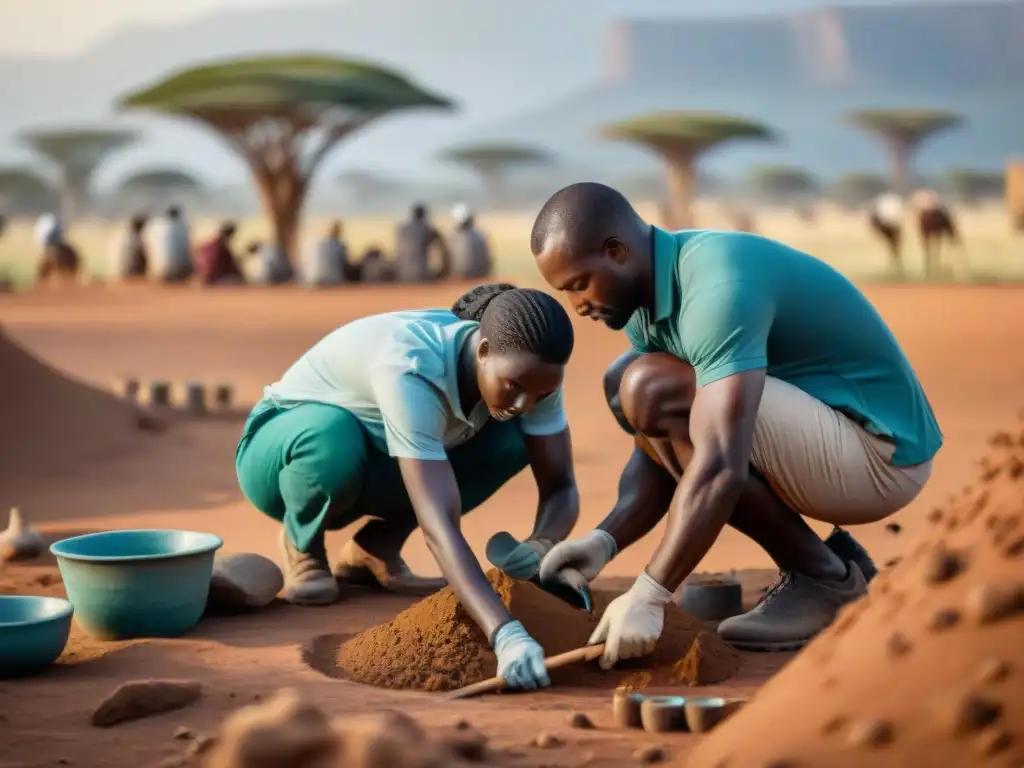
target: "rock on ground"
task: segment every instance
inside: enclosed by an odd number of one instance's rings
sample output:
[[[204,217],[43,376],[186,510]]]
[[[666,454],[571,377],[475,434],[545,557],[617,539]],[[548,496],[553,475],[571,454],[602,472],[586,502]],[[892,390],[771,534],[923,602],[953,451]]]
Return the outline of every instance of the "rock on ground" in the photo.
[[[122,685],[100,703],[93,713],[91,721],[95,727],[110,727],[125,722],[183,708],[197,701],[202,696],[202,686],[196,681],[142,680],[129,682]]]
[[[222,608],[260,608],[270,604],[283,587],[283,576],[277,565],[267,558],[253,553],[238,553],[215,556],[209,601],[212,606]]]

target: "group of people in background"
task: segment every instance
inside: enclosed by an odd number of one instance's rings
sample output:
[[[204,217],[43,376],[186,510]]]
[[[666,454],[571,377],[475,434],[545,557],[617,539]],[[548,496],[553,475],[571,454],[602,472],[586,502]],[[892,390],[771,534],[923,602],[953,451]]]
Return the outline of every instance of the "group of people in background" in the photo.
[[[239,250],[236,246],[237,224],[225,220],[211,238],[194,244],[181,207],[173,205],[153,219],[141,212],[131,217],[115,235],[107,262],[106,279],[112,282],[146,280],[169,284],[195,280],[205,286],[256,284],[261,285],[281,285],[298,281],[311,287],[327,287],[353,283],[428,283],[446,279],[483,279],[493,271],[493,259],[487,238],[476,226],[474,213],[466,204],[458,204],[452,212],[455,228],[447,240],[433,224],[425,206],[417,203],[396,229],[393,256],[390,260],[379,246],[369,246],[358,260],[354,259],[345,240],[342,221],[332,221],[322,236],[302,251],[294,268],[279,243],[255,239]],[[47,213],[36,222],[35,237],[40,250],[36,279],[42,283],[53,278],[76,279],[83,264],[57,216]]]

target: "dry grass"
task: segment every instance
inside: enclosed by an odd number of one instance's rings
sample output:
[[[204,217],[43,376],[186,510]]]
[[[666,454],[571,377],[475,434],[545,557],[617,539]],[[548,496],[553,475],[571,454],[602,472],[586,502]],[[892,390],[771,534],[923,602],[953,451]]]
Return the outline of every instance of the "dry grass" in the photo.
[[[822,206],[813,225],[805,223],[788,211],[762,211],[754,218],[758,231],[819,257],[853,278],[887,278],[886,254],[880,242],[868,230],[864,217]],[[1013,234],[1005,210],[1000,206],[957,211],[958,221],[967,243],[968,270],[958,267],[950,277],[960,280],[979,281],[1014,281],[1024,279],[1024,236]],[[480,217],[480,224],[492,241],[500,274],[530,282],[537,280],[527,246],[533,211],[486,214]],[[6,272],[16,283],[23,284],[32,278],[37,250],[32,239],[32,222],[12,222],[0,242],[0,272]],[[83,254],[89,276],[102,277],[117,225],[98,221],[82,221],[75,224],[70,237]],[[356,255],[372,244],[379,244],[387,253],[392,249],[394,220],[383,217],[347,219],[345,236]],[[696,218],[703,228],[727,228],[729,224],[715,203],[699,204]],[[266,220],[256,217],[239,222],[238,246],[255,237],[265,237],[269,232]],[[905,259],[910,280],[921,273],[921,253],[915,234],[909,232]],[[217,221],[198,219],[193,221],[193,237],[206,238],[216,229]],[[328,217],[309,217],[306,222],[306,236],[313,240],[327,225]],[[642,213],[656,220],[654,208],[641,205]],[[450,222],[442,219],[438,223],[443,230],[450,230]],[[956,265],[951,253],[950,263]]]

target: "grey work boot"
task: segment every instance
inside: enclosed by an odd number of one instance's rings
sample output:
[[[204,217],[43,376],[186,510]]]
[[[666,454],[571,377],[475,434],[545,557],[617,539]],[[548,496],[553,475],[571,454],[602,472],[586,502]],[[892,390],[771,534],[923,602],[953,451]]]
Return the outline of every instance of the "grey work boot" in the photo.
[[[867,593],[867,585],[856,563],[849,562],[847,577],[841,581],[824,581],[794,572],[784,572],[780,579],[750,612],[724,620],[718,627],[718,633],[727,643],[740,650],[785,651],[799,649],[821,631],[831,624],[842,606],[858,599]]]
[[[279,539],[279,550],[284,568],[284,587],[282,595],[288,602],[298,605],[325,605],[333,603],[339,597],[339,589],[328,563],[322,535],[313,542],[309,552],[304,553],[297,550],[283,527]]]
[[[879,571],[867,551],[862,547],[850,533],[836,526],[825,540],[825,544],[844,562],[854,562],[859,568],[867,583],[871,582]]]
[[[445,579],[420,577],[412,573],[401,557],[396,555],[388,562],[369,553],[353,540],[349,540],[343,547],[334,569],[334,576],[341,585],[373,588],[408,596],[427,596],[443,588],[447,583]]]

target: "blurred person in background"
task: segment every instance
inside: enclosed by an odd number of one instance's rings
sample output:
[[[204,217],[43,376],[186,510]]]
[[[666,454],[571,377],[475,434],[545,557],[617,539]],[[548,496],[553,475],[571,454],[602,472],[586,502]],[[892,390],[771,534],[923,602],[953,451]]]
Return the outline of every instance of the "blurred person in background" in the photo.
[[[339,285],[352,279],[353,275],[347,245],[342,239],[342,223],[336,219],[329,226],[324,236],[315,242],[307,254],[303,268],[303,281],[310,286],[325,287]]]
[[[255,260],[255,268],[250,271],[253,283],[261,285],[280,285],[290,282],[294,276],[294,271],[284,255],[283,249],[276,242],[256,240],[250,243],[246,249],[247,257]]]
[[[364,253],[358,267],[358,281],[363,283],[374,284],[393,282],[395,278],[394,266],[387,261],[381,249],[375,246],[370,246]]]
[[[472,210],[465,204],[458,204],[453,208],[452,215],[456,228],[451,243],[452,276],[458,279],[480,279],[490,277],[493,269],[493,262],[488,242],[485,236],[475,225],[475,218]]]
[[[875,198],[871,205],[869,215],[870,226],[883,240],[886,244],[889,252],[891,265],[894,269],[902,270],[901,236],[904,211],[903,199],[896,192],[886,192]]]
[[[2,239],[7,227],[7,219],[5,215],[0,214],[0,239]]]
[[[144,278],[147,274],[149,261],[143,236],[147,221],[146,214],[135,213],[116,234],[112,244],[108,269],[108,279],[116,281]]]
[[[396,236],[395,264],[397,281],[405,283],[425,283],[444,279],[451,273],[451,255],[445,242],[437,230],[429,220],[427,209],[423,204],[417,203],[412,207],[409,219],[398,226]],[[430,256],[435,250],[441,261],[440,267],[435,271],[430,270]]]
[[[35,239],[41,250],[36,277],[38,282],[47,282],[52,276],[63,280],[72,281],[77,278],[80,267],[80,258],[76,249],[67,242],[58,216],[54,214],[45,214],[38,219],[34,229]]]
[[[231,245],[237,230],[236,224],[230,220],[222,224],[214,237],[201,245],[196,252],[196,270],[203,285],[240,285],[246,282],[244,275],[233,253]]]
[[[153,221],[147,229],[149,237],[150,272],[156,280],[166,283],[175,283],[187,281],[194,273],[189,230],[179,205],[171,205],[166,210],[164,215]]]
[[[937,276],[942,270],[942,244],[945,239],[955,247],[960,259],[962,268],[967,269],[966,252],[951,212],[934,190],[922,189],[914,193],[911,199],[911,205],[917,218],[924,257],[925,272],[927,276]]]

